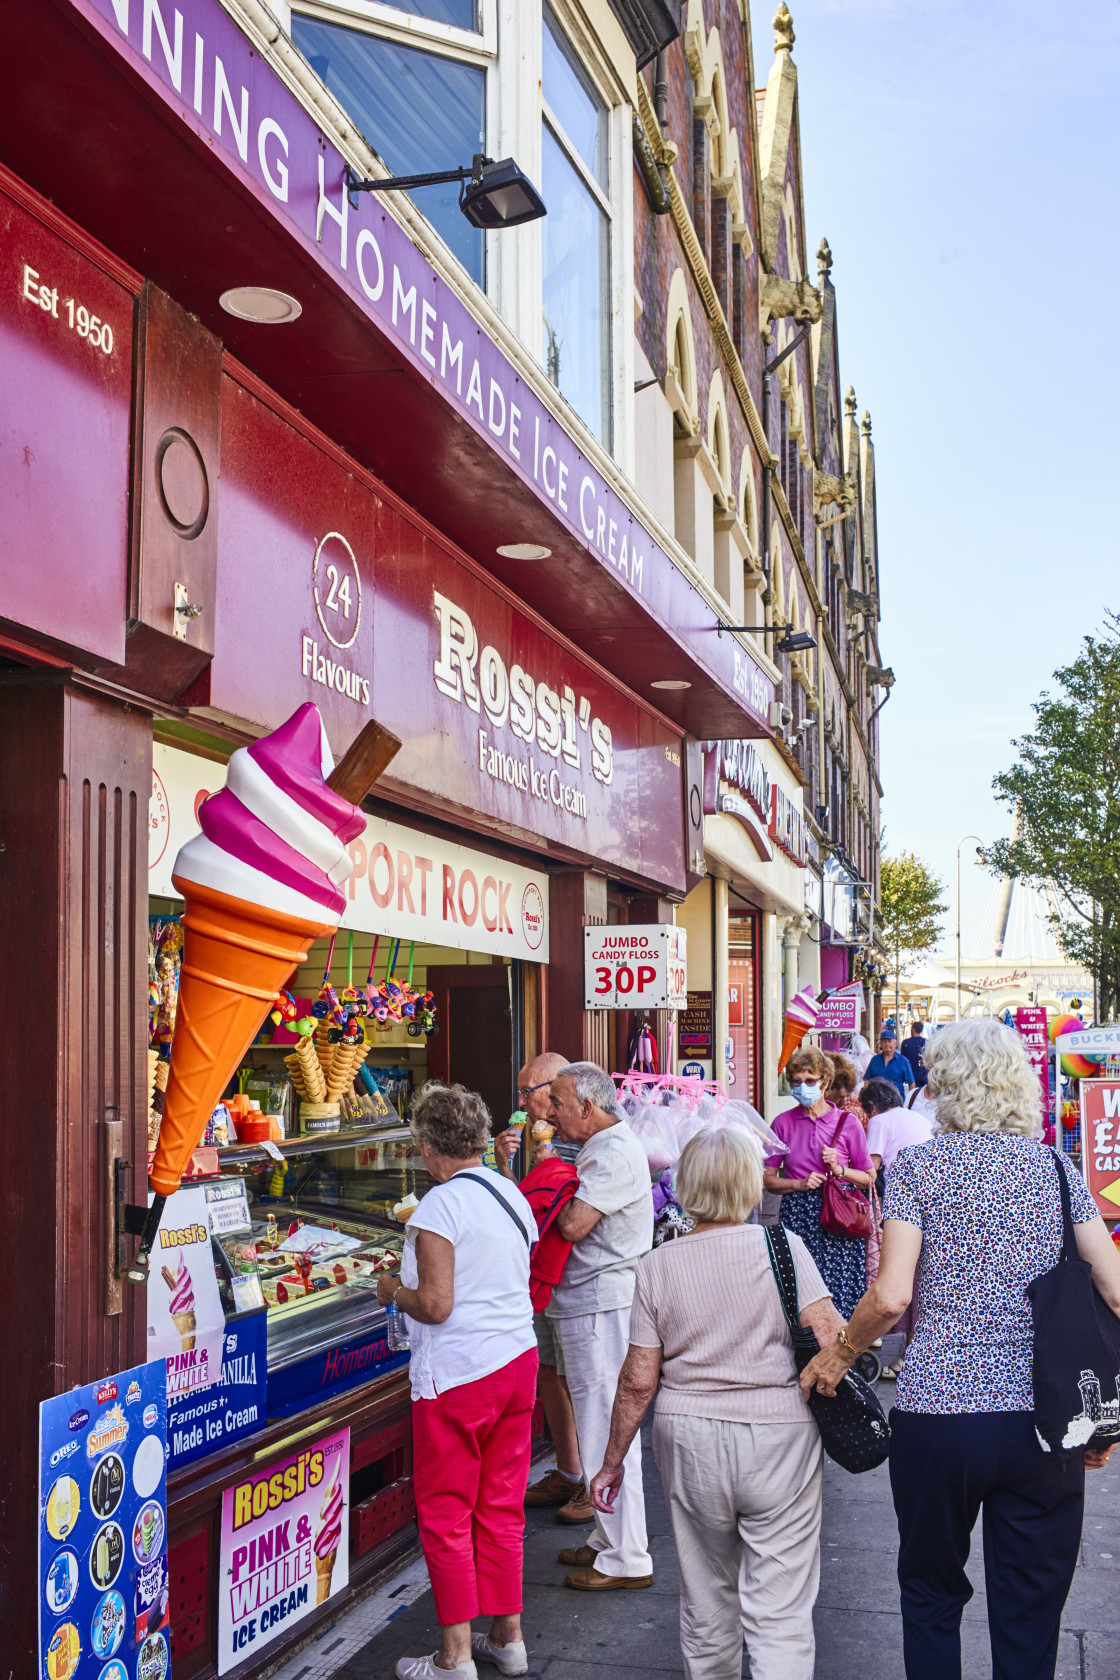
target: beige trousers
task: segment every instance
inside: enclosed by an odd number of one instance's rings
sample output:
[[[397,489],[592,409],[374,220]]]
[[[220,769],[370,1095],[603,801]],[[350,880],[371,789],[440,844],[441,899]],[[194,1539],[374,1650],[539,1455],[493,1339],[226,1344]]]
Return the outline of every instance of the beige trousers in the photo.
[[[744,1639],[750,1659],[752,1680],[812,1680],[815,1652],[812,1613],[819,1585],[819,1539],[822,1510],[822,1448],[816,1424],[750,1424],[656,1413],[653,1432],[654,1453],[662,1477],[679,1559],[681,1588],[680,1633],[684,1671],[689,1680],[740,1680]]]

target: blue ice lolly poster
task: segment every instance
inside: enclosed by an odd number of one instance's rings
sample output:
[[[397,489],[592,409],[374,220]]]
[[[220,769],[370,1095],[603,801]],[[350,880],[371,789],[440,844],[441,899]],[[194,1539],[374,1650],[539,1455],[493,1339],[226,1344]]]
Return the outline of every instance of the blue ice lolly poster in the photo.
[[[167,1436],[166,1361],[159,1359],[40,1403],[39,1574],[40,1673],[44,1680],[168,1680],[171,1670],[166,1519],[166,1458]]]

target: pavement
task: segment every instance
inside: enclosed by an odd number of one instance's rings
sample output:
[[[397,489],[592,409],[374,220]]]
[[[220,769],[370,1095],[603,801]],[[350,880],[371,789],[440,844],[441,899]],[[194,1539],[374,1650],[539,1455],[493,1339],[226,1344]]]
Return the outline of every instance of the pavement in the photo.
[[[585,1531],[560,1527],[549,1510],[527,1513],[524,1628],[534,1680],[601,1680],[638,1673],[670,1676],[683,1674],[678,1641],[678,1574],[670,1525],[650,1447],[648,1421],[644,1431],[647,1516],[655,1575],[652,1589],[595,1595],[566,1590],[556,1555],[561,1546],[581,1543]],[[895,1567],[896,1530],[886,1467],[855,1477],[826,1461],[820,1591],[816,1611],[817,1653],[816,1680],[848,1680],[863,1672],[884,1680],[903,1680],[902,1645]],[[1120,1453],[1105,1470],[1089,1473],[1081,1558],[1064,1617],[1056,1680],[1116,1680],[1120,1669]],[[378,1606],[358,1606],[348,1631],[346,1618],[284,1666],[285,1680],[334,1675],[340,1680],[392,1680],[396,1658],[435,1650],[440,1640],[421,1563],[379,1589]],[[963,1619],[963,1680],[988,1680],[991,1674],[979,1524],[969,1571],[976,1590]],[[482,1664],[479,1680],[496,1680],[498,1670]],[[893,1384],[878,1388],[885,1407],[891,1403]]]

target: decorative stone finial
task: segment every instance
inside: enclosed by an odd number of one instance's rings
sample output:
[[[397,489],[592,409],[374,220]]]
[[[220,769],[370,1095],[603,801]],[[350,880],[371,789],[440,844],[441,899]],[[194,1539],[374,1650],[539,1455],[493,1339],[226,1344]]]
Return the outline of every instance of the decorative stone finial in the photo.
[[[776,53],[782,51],[791,52],[795,39],[792,17],[784,0],[781,0],[773,20],[773,27],[775,32],[774,49]]]
[[[853,386],[849,385],[845,394],[844,401],[845,411],[850,420],[854,421],[857,405],[857,401]]]
[[[831,271],[833,260],[832,254],[827,239],[822,237],[816,253],[817,257],[818,273],[822,284]]]
[[[861,426],[862,434],[869,439],[871,435],[871,419],[869,411],[865,410],[862,415]]]

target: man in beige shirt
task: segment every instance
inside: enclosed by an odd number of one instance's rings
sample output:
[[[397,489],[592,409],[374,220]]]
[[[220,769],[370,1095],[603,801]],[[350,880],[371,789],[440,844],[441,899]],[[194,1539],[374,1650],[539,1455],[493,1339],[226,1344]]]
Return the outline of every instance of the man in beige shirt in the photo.
[[[595,1520],[581,1468],[574,1416],[564,1377],[563,1359],[551,1324],[543,1311],[533,1314],[539,1357],[538,1391],[556,1457],[556,1467],[527,1489],[525,1504],[530,1507],[558,1507],[556,1521],[567,1524],[587,1524]],[[526,1166],[538,1156],[533,1145],[534,1126],[541,1124],[551,1129],[550,1110],[551,1081],[568,1063],[568,1058],[553,1052],[543,1052],[524,1066],[518,1077],[518,1102],[528,1118],[524,1129]],[[516,1128],[508,1128],[495,1138],[495,1156],[503,1175],[514,1178],[511,1161],[524,1137]],[[555,1136],[545,1146],[566,1160],[575,1162],[580,1148]]]
[[[552,1082],[550,1112],[564,1142],[579,1144],[577,1193],[558,1215],[559,1232],[574,1244],[559,1285],[555,1287],[547,1312],[562,1351],[583,1466],[590,1473],[603,1462],[618,1375],[627,1353],[635,1269],[640,1258],[652,1248],[653,1206],[648,1160],[644,1148],[621,1116],[612,1079],[593,1063],[573,1063],[559,1072]],[[599,1514],[588,1545],[563,1551],[559,1561],[576,1565],[565,1584],[578,1590],[601,1591],[653,1584],[646,1530],[640,1440],[635,1440],[626,1457],[626,1484],[613,1513]]]

